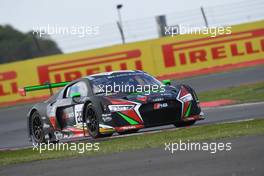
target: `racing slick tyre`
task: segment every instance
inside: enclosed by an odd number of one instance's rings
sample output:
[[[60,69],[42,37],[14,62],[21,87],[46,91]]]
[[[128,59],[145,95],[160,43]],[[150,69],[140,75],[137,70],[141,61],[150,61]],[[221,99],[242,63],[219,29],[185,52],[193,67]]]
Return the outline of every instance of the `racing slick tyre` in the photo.
[[[43,129],[43,123],[39,114],[36,110],[32,115],[31,118],[30,122],[31,132],[31,137],[33,144],[35,144],[46,143],[47,141],[45,139]]]
[[[196,121],[197,120],[193,120],[191,121],[182,121],[175,123],[174,124],[175,127],[184,127],[193,125]]]
[[[88,133],[89,133],[92,138],[107,137],[109,137],[113,135],[113,133],[101,134],[99,130],[100,129],[99,126],[99,119],[96,111],[92,105],[93,104],[89,103],[86,108],[85,111],[85,115],[84,119],[86,123]]]
[[[128,134],[135,133],[139,131],[139,129],[135,129],[126,131],[120,132],[118,132],[119,135],[123,135]]]

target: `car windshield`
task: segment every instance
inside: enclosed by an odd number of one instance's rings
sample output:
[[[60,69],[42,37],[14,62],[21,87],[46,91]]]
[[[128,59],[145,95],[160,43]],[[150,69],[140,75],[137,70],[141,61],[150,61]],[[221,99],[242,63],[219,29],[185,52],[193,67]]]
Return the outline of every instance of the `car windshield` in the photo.
[[[91,80],[94,94],[98,94],[110,92],[114,93],[123,92],[137,92],[141,87],[142,89],[140,90],[145,90],[150,88],[150,86],[154,86],[158,87],[162,86],[162,83],[153,77],[144,73],[125,73],[121,74],[105,76],[106,75],[102,76],[95,77]]]

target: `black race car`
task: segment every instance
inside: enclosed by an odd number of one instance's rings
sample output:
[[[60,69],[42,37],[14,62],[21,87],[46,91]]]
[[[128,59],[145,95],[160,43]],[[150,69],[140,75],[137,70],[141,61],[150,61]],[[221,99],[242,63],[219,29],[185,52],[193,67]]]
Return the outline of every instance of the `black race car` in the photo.
[[[163,83],[143,71],[134,71],[127,70],[123,71],[106,72],[92,75],[70,82],[66,82],[35,86],[24,87],[21,93],[25,94],[26,92],[44,89],[51,89],[64,86],[64,87],[45,101],[37,104],[32,107],[28,114],[27,121],[29,138],[33,143],[54,142],[67,138],[76,137],[90,136],[94,138],[109,136],[116,132],[122,134],[136,132],[140,129],[150,127],[173,124],[177,127],[192,125],[198,120],[203,119],[202,113],[196,93],[192,88],[186,85],[170,85],[170,80],[164,80]]]

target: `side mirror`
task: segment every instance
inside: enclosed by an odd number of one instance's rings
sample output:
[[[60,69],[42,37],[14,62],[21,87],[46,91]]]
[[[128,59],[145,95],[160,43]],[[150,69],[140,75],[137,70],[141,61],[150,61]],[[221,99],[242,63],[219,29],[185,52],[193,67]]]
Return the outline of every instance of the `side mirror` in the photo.
[[[162,80],[163,84],[166,85],[171,85],[171,80]]]
[[[69,96],[72,98],[82,97],[80,96],[82,95],[78,92],[74,93],[73,93]]]

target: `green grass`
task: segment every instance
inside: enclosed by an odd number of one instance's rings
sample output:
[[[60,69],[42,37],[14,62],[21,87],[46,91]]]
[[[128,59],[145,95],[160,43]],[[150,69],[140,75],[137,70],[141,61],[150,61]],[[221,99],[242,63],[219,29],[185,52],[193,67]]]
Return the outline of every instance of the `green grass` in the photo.
[[[207,101],[211,101],[223,99],[230,99],[234,100],[238,103],[253,102],[264,101],[264,82],[260,82],[258,83],[250,84],[233,87],[222,89],[204,92],[198,94],[198,96],[201,102]]]
[[[254,120],[250,121],[223,124],[205,125],[192,128],[184,128],[172,131],[156,132],[158,133],[132,136],[112,139],[111,140],[101,141],[99,145],[100,148],[99,151],[87,152],[80,154],[78,152],[66,151],[45,151],[40,154],[38,151],[30,149],[24,149],[13,151],[0,151],[0,165],[5,165],[42,160],[62,158],[71,157],[84,157],[114,153],[118,152],[135,150],[147,148],[156,148],[160,147],[164,150],[165,143],[182,141],[196,141],[215,140],[225,138],[235,137],[247,135],[255,135],[264,134],[264,120]]]

